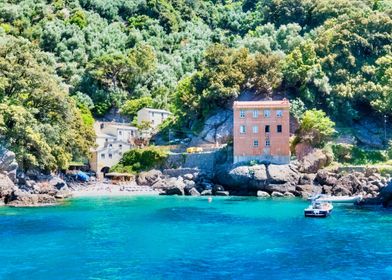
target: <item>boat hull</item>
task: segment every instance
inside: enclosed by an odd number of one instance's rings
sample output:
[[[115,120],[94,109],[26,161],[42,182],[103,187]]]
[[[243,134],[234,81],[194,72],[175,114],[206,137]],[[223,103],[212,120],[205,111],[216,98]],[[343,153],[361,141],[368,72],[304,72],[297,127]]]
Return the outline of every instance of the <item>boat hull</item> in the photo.
[[[304,210],[304,213],[305,217],[323,218],[324,218],[330,215],[332,211],[333,210],[322,210],[319,209],[315,210]]]

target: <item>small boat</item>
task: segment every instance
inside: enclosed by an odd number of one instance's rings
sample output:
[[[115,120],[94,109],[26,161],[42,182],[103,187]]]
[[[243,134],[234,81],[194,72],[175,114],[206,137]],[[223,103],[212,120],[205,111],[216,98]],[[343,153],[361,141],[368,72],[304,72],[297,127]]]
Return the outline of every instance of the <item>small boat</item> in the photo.
[[[320,202],[315,200],[315,201],[311,202],[313,203],[305,209],[304,212],[305,217],[325,217],[329,216],[333,209],[333,205],[329,202]]]
[[[320,202],[347,203],[356,203],[360,202],[363,198],[362,195],[352,196],[337,196],[323,195],[319,194],[319,195],[313,197],[308,200]]]

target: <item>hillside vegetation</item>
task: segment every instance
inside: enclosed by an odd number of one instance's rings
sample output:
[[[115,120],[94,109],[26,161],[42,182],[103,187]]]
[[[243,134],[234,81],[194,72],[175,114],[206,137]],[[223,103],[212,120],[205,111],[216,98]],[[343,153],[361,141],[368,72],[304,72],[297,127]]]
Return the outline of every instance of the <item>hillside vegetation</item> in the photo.
[[[19,162],[47,169],[53,169],[66,166],[69,161],[86,154],[92,143],[91,125],[93,120],[90,112],[97,117],[102,116],[112,108],[119,108],[124,115],[133,116],[140,107],[147,106],[169,109],[175,113],[174,124],[191,127],[195,120],[201,120],[217,108],[226,107],[245,90],[265,98],[283,92],[308,109],[316,108],[324,111],[335,121],[350,124],[368,114],[392,117],[392,0],[380,0],[241,0],[237,1],[201,0],[57,0],[53,1],[33,0],[8,0],[0,2],[0,115],[1,141],[19,154]]]

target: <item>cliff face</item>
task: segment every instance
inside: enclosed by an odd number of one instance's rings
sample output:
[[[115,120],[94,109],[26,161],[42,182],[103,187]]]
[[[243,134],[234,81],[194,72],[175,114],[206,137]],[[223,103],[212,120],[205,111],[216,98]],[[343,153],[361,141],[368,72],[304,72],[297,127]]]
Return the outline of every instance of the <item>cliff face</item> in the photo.
[[[12,152],[0,146],[0,174],[4,176],[7,176],[12,182],[16,182],[16,174],[18,167],[18,165],[15,159],[15,153]]]

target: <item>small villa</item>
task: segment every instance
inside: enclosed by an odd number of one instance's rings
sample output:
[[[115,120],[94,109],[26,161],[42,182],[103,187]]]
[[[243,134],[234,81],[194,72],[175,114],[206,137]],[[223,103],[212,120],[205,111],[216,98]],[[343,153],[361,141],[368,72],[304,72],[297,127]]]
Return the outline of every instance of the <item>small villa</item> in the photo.
[[[127,124],[114,122],[95,122],[94,127],[96,134],[96,148],[92,151],[92,155],[90,159],[90,168],[97,173],[97,176],[100,177],[109,172],[110,168],[119,162],[122,157],[123,153],[134,147],[134,140],[137,136],[138,131],[136,127]]]
[[[234,118],[233,136],[234,144],[234,163],[254,160],[262,162],[267,162],[277,164],[286,164],[290,162],[290,153],[289,140],[290,136],[289,127],[289,114],[290,104],[288,100],[284,99],[277,101],[273,100],[261,101],[238,101],[234,102],[233,110]]]
[[[171,112],[165,110],[148,108],[144,108],[140,110],[139,110],[137,114],[137,122],[139,125],[144,122],[150,123],[152,128],[156,128],[165,120],[171,115]]]

